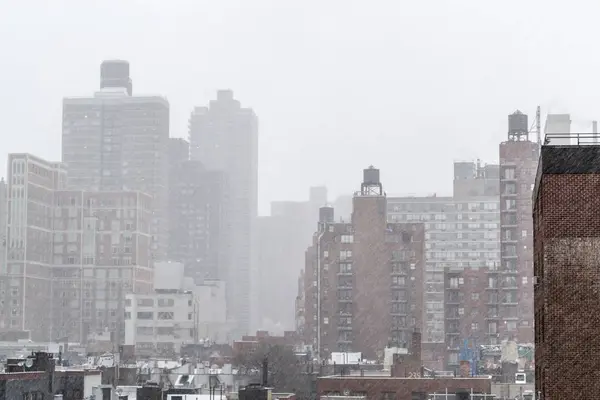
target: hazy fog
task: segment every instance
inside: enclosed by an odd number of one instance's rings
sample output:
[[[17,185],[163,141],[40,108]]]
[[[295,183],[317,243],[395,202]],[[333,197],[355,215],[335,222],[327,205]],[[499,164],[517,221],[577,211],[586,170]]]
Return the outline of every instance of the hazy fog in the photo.
[[[0,44],[4,52],[0,69],[3,151],[0,163],[4,169],[6,153],[25,151],[50,159],[60,159],[61,102],[62,96],[89,95],[98,88],[100,61],[110,57],[130,60],[135,93],[157,93],[166,95],[171,103],[171,135],[187,138],[187,120],[192,106],[206,104],[218,88],[231,88],[244,105],[253,107],[260,118],[260,209],[265,214],[272,199],[304,199],[308,185],[326,183],[332,196],[353,190],[361,177],[355,172],[374,161],[382,170],[388,193],[426,193],[443,190],[450,193],[452,160],[481,158],[489,162],[497,159],[497,143],[505,137],[507,113],[519,107],[532,116],[538,103],[545,112],[576,111],[572,118],[587,121],[597,116],[600,57],[595,49],[597,20],[600,6],[588,1],[517,1],[487,2],[470,0],[416,2],[343,0],[287,2],[271,0],[168,1],[118,0],[88,1],[0,0]]]

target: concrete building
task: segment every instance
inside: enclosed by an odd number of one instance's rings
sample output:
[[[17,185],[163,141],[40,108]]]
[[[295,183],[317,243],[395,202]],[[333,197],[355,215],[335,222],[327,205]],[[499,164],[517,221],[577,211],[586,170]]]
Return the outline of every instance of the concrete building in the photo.
[[[173,162],[170,167],[169,214],[169,244],[168,251],[169,259],[184,263],[186,270],[186,276],[193,277],[198,284],[205,279],[224,279],[229,255],[228,249],[227,202],[225,174],[219,171],[209,171],[198,161],[183,160],[178,162]]]
[[[62,159],[68,166],[68,187],[73,190],[108,191],[135,190],[150,194],[153,198],[152,242],[152,258],[158,260],[166,259],[167,249],[168,217],[169,102],[162,96],[131,96],[131,82],[128,75],[129,65],[123,61],[110,61],[102,63],[101,74],[101,90],[91,97],[79,98],[64,98],[63,106]]]
[[[226,286],[225,281],[204,279],[202,283],[196,285],[192,288],[196,301],[198,305],[197,310],[198,337],[209,340],[215,343],[230,343],[233,339],[230,333],[231,326],[226,317]]]
[[[490,197],[498,196],[499,192],[499,165],[495,164],[489,164],[481,165],[481,161],[477,159],[477,162],[467,161],[459,161],[454,163],[453,196],[456,199],[466,199],[483,196]]]
[[[127,293],[147,293],[152,290],[153,276],[152,262],[150,258],[152,209],[152,200],[150,196],[139,192],[93,192],[65,191],[54,191],[52,257],[52,338],[68,337],[73,342],[86,342],[89,336],[107,331],[114,333],[113,341],[120,343],[124,335],[123,316],[125,297]]]
[[[218,171],[224,173],[227,184],[227,230],[228,252],[230,257],[227,261],[226,278],[228,294],[227,303],[229,320],[235,321],[237,328],[236,336],[240,336],[251,331],[252,325],[257,325],[258,295],[256,291],[258,287],[258,273],[255,251],[256,238],[254,234],[257,214],[258,189],[258,123],[256,115],[251,108],[242,108],[239,101],[234,99],[232,90],[222,90],[217,92],[217,99],[210,102],[209,107],[196,107],[191,115],[189,125],[190,156],[192,161],[200,161],[209,171]]]
[[[539,145],[529,140],[527,115],[517,111],[509,116],[508,140],[499,145],[500,163],[500,200],[501,238],[501,259],[500,270],[490,270],[490,281],[497,280],[496,290],[488,290],[488,302],[490,309],[498,310],[498,318],[489,318],[487,332],[496,332],[490,335],[490,345],[495,340],[513,339],[520,343],[533,343],[533,241],[532,194],[539,154]]]
[[[189,160],[189,152],[190,150],[188,141],[182,138],[169,138],[169,165],[173,166],[178,164]]]
[[[600,320],[598,297],[598,269],[600,249],[600,198],[598,190],[600,182],[600,169],[597,161],[600,157],[600,146],[589,141],[586,145],[579,145],[575,133],[570,145],[555,144],[553,135],[546,134],[546,145],[542,146],[534,193],[533,224],[534,228],[535,352],[535,365],[536,389],[544,400],[565,399],[595,399],[600,391],[600,381],[595,378],[600,370],[600,359],[594,356],[600,349],[600,338],[597,333]],[[561,132],[563,138],[568,136]]]
[[[444,268],[456,269],[461,268],[497,268],[500,260],[499,237],[499,186],[497,165],[482,165],[478,162],[455,162],[454,167],[454,190],[453,197],[389,197],[388,202],[388,217],[391,222],[421,222],[425,224],[426,267],[424,299],[425,305],[425,325],[423,335],[424,343],[445,343],[444,324]],[[426,361],[429,357],[429,345],[424,345],[423,354]]]
[[[312,239],[312,234],[315,229],[319,214],[319,208],[327,204],[327,189],[323,187],[310,187],[308,201],[277,201],[271,203],[271,215],[259,217],[257,223],[257,248],[259,271],[259,313],[261,325],[261,329],[279,333],[294,329],[294,307],[297,290],[296,282],[288,278],[292,276],[297,276],[304,267],[304,254]]]
[[[125,344],[135,346],[136,356],[153,356],[179,354],[182,346],[188,344],[198,344],[200,339],[220,343],[227,343],[231,340],[228,334],[231,327],[227,324],[225,301],[225,283],[217,280],[205,280],[200,284],[195,284],[192,278],[184,276],[185,267],[183,263],[166,261],[155,263],[154,290],[143,294],[128,295],[125,313]]]
[[[365,170],[361,190],[354,195],[352,221],[348,223],[334,222],[333,208],[321,207],[318,232],[314,234],[313,245],[306,251],[305,284],[305,323],[304,330],[306,343],[313,345],[315,354],[323,358],[335,351],[360,351],[367,359],[375,359],[383,355],[384,349],[389,346],[408,347],[413,330],[423,326],[423,282],[425,262],[424,253],[424,227],[422,223],[387,223],[387,199],[379,179],[379,170],[371,168]]]
[[[7,234],[6,270],[0,274],[2,303],[8,306],[0,316],[1,330],[31,331],[32,340],[51,340],[64,337],[76,342],[84,342],[89,334],[108,329],[122,335],[122,316],[124,293],[150,290],[152,283],[152,272],[149,254],[150,243],[151,197],[137,192],[90,192],[65,190],[66,172],[61,164],[48,162],[27,154],[10,154],[8,165],[8,199],[9,219]]]
[[[52,327],[52,261],[54,192],[64,188],[66,181],[66,171],[60,163],[47,161],[28,154],[9,154],[7,169],[8,182],[7,195],[8,219],[6,233],[6,268],[0,275],[0,330],[31,331],[31,339],[41,341],[49,341]]]
[[[171,357],[179,354],[182,344],[196,343],[195,311],[196,307],[192,291],[186,291],[163,289],[158,289],[152,294],[131,294],[127,295],[125,310],[125,345],[134,346],[136,357],[154,357],[158,356]]]

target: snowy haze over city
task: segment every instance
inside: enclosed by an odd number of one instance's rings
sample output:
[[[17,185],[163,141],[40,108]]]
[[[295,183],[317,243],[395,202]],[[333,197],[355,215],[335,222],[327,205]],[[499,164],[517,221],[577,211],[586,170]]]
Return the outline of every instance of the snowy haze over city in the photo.
[[[330,198],[356,190],[361,168],[372,163],[379,167],[388,193],[407,194],[451,193],[451,164],[455,160],[497,161],[496,143],[506,136],[506,114],[518,106],[532,116],[538,104],[545,113],[572,112],[572,120],[592,121],[600,102],[598,69],[600,58],[595,49],[595,19],[600,7],[592,2],[527,1],[484,2],[463,0],[402,3],[378,0],[370,2],[340,0],[291,2],[270,0],[224,1],[139,1],[107,0],[100,2],[26,0],[5,3],[0,14],[0,30],[3,55],[0,78],[3,131],[3,167],[6,152],[30,152],[48,159],[60,159],[61,99],[65,96],[88,96],[98,88],[98,64],[105,59],[117,58],[129,60],[135,93],[167,95],[171,106],[171,137],[187,137],[187,121],[193,106],[206,104],[218,89],[231,88],[243,106],[253,107],[259,118],[259,213],[268,213],[270,200],[305,199],[309,185],[328,185]]]

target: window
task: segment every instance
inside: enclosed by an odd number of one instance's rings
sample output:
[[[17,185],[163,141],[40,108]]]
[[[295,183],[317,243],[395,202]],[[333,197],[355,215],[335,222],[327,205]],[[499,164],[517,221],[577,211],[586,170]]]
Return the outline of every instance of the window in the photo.
[[[173,320],[174,318],[173,312],[158,312],[158,319],[161,320]]]
[[[522,283],[523,285],[527,285],[528,283],[528,278],[529,277],[526,276],[522,277]]]
[[[142,307],[153,307],[154,303],[153,299],[149,298],[143,298],[137,300],[137,306]]]
[[[340,253],[340,260],[345,261],[343,260],[351,259],[352,257],[352,251],[350,250],[341,250]]]
[[[341,238],[341,243],[353,243],[353,235],[342,235]]]
[[[473,331],[477,331],[478,329],[478,324],[477,322],[473,322],[471,325],[471,330]]]
[[[172,327],[157,327],[156,330],[157,335],[172,335],[174,332],[174,328]]]
[[[170,298],[165,298],[167,299],[162,298],[164,299],[158,299],[158,307],[173,307],[174,305],[174,299]]]
[[[506,325],[507,331],[512,332],[512,331],[516,331],[517,327],[517,323],[514,321],[508,321]]]
[[[137,312],[137,319],[146,320],[150,320],[154,318],[153,312]]]
[[[392,276],[392,285],[399,286],[405,286],[406,284],[405,277],[401,276]]]
[[[472,293],[471,295],[471,299],[474,300],[479,300],[479,293]]]

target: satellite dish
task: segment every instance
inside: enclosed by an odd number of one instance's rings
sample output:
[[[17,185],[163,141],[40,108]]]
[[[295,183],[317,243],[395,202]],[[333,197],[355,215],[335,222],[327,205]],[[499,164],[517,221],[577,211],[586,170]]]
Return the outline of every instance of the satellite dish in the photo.
[[[27,358],[25,362],[25,367],[27,368],[31,368],[33,365],[33,359],[31,358]]]

